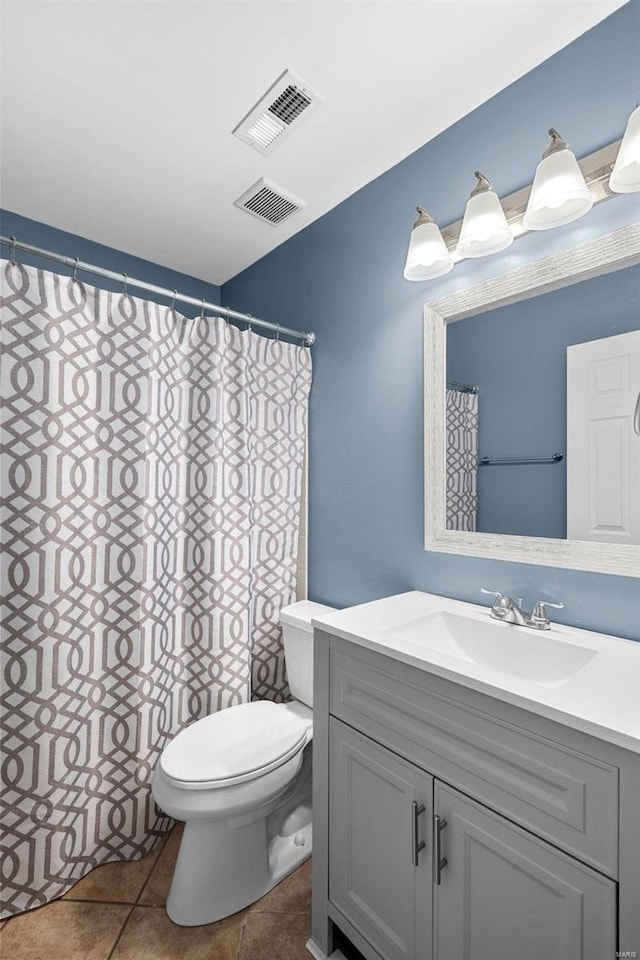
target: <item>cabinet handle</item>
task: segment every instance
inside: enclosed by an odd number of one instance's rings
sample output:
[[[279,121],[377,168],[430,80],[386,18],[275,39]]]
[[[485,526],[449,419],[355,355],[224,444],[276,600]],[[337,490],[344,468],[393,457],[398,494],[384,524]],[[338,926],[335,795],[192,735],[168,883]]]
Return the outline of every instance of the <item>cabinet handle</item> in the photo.
[[[420,851],[425,848],[425,841],[418,841],[418,818],[426,809],[424,804],[419,804],[413,800],[411,805],[412,809],[411,823],[412,829],[411,845],[412,855],[412,866],[418,865]]]
[[[441,885],[441,871],[447,864],[447,859],[441,856],[441,832],[447,825],[447,820],[434,813],[434,881],[435,885]]]

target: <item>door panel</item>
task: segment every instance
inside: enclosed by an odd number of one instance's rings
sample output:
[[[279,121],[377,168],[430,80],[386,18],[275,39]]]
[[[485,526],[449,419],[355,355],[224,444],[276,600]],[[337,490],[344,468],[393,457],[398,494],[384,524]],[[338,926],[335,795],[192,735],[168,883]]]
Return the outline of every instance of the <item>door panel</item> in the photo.
[[[569,539],[640,544],[640,497],[636,494],[640,484],[640,437],[637,432],[637,405],[640,401],[640,330],[567,347],[567,535]]]
[[[332,827],[330,842],[330,899],[370,943],[388,960],[430,960],[432,903],[431,866],[432,778],[337,720],[330,719],[330,820]],[[425,843],[415,866],[413,862],[414,802],[426,809],[416,817],[417,841]]]
[[[616,884],[436,780],[434,810],[448,821],[442,835],[442,854],[448,861],[441,874],[441,884],[435,887],[434,926],[434,957],[438,960],[547,960],[600,960],[615,956]]]

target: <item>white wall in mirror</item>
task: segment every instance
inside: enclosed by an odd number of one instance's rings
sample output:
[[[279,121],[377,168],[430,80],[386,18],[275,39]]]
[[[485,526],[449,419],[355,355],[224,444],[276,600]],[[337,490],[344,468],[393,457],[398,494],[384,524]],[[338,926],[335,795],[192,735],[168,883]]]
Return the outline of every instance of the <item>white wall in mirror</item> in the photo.
[[[616,412],[618,426],[610,430],[611,411],[601,409],[601,427],[582,423],[567,389],[576,392],[577,374],[567,385],[566,364],[574,345],[618,336],[637,329],[640,258],[640,225],[634,224],[431,302],[425,306],[425,497],[426,549],[636,576],[640,576],[640,548],[637,544],[633,504],[640,505],[633,474],[640,471],[640,436],[634,433],[633,418],[640,381],[640,358],[623,364],[604,356],[602,370],[623,380],[625,410]],[[598,431],[621,466],[614,491],[614,471],[591,469],[589,484],[580,475],[590,468],[576,445],[581,433]],[[524,460],[532,463],[477,465],[483,458]],[[567,539],[567,516],[574,532],[589,529],[588,539]],[[574,507],[591,514],[576,527]],[[593,357],[575,361],[594,373]],[[610,446],[618,438],[617,452]]]

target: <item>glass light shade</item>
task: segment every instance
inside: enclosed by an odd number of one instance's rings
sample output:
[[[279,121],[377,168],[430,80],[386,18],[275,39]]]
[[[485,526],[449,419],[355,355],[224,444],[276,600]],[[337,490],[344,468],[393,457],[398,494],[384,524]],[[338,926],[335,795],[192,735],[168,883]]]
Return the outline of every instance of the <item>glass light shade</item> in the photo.
[[[575,156],[571,150],[565,148],[549,154],[542,159],[538,165],[523,222],[526,230],[541,230],[548,229],[572,222],[588,212],[593,205],[593,201]]]
[[[405,280],[418,281],[432,279],[446,274],[453,268],[454,264],[437,224],[433,222],[422,222],[420,218],[412,230],[404,271]]]
[[[471,196],[467,203],[457,246],[457,253],[460,257],[471,258],[480,257],[498,252],[508,247],[513,241],[513,235],[507,221],[499,198],[494,190],[488,189]]]
[[[625,132],[609,182],[610,189],[617,193],[624,193],[640,191],[640,107],[636,107],[629,118]]]

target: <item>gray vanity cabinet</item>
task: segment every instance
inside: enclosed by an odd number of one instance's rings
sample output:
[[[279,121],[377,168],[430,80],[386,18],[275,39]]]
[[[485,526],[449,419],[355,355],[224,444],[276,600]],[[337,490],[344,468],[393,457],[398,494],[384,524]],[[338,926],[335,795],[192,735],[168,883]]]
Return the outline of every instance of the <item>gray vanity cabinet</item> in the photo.
[[[600,960],[615,956],[616,884],[423,771],[333,717],[329,723],[330,782],[329,895],[333,903],[385,960],[511,960]],[[440,823],[438,846],[434,846],[433,824]]]
[[[331,835],[329,845],[329,884],[331,900],[369,942],[377,944],[383,956],[389,960],[431,960],[431,830],[433,786],[432,778],[337,720],[330,721],[330,778],[333,785],[330,803]]]
[[[636,754],[334,636],[322,633],[315,645],[314,738],[314,837],[311,954],[319,960],[332,957],[336,926],[368,960],[614,960],[617,951],[640,956],[640,919],[637,900],[640,857],[640,764]]]
[[[434,923],[434,960],[511,960],[604,960],[615,957],[616,884],[449,787],[436,781],[434,807],[447,824],[441,833],[441,854],[447,861],[435,890]]]

